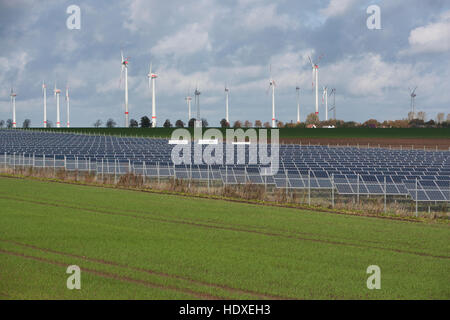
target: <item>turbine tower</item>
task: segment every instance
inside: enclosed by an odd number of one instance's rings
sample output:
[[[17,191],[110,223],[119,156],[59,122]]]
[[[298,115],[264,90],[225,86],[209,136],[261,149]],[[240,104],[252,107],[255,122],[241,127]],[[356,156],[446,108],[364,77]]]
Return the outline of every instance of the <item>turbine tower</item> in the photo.
[[[47,106],[46,89],[46,85],[44,81],[43,80],[42,87],[43,97],[44,115],[44,121],[43,123],[45,129],[47,126]]]
[[[333,119],[336,120],[336,110],[335,97],[336,89],[334,88],[333,87],[329,95],[330,97],[333,93],[333,105],[331,109],[330,107],[330,111],[333,111]]]
[[[150,65],[150,69],[148,74],[149,84],[149,88],[151,85],[152,95],[152,127],[155,128],[156,126],[156,102],[155,93],[156,95],[155,88],[155,82],[158,74],[152,73],[152,62]]]
[[[297,102],[297,123],[300,123],[300,87],[297,86],[296,88]]]
[[[71,127],[70,126],[70,101],[69,92],[69,88],[66,84],[66,95],[65,95],[67,111],[67,128]]]
[[[322,56],[319,57],[316,63],[313,63],[313,62],[309,56],[308,57],[312,67],[312,82],[313,88],[315,83],[315,114],[318,115],[319,113],[319,108],[318,87],[318,72],[319,66],[318,64],[322,57]]]
[[[128,58],[124,58],[123,53],[121,50],[121,60],[122,58],[121,65],[121,77],[124,72],[125,74],[125,127],[129,127],[129,120],[128,101]]]
[[[225,118],[227,123],[229,124],[229,89],[226,84],[225,87],[225,108]]]
[[[276,84],[274,80],[272,79],[271,70],[271,65],[270,67],[270,75],[269,86],[268,90],[272,89],[272,128],[276,127],[275,116],[275,88]]]
[[[197,89],[199,88],[197,86],[196,89],[194,93],[195,95],[195,101],[197,108],[197,115],[196,124],[195,122],[196,127],[202,127],[202,122],[200,118],[200,104],[199,100],[201,92]]]
[[[328,90],[326,86],[324,87],[323,88],[322,103],[326,102],[325,103],[325,120],[328,121]]]
[[[188,124],[191,118],[191,102],[192,98],[189,94],[189,88],[188,91],[186,98],[185,96],[185,100],[187,101],[188,111]]]
[[[417,118],[416,117],[415,110],[415,99],[416,95],[415,92],[417,88],[417,85],[412,91],[409,87],[410,92],[411,102],[411,110],[413,114],[413,119]]]
[[[56,98],[57,113],[57,117],[56,124],[57,128],[60,128],[60,94],[61,90],[56,88],[56,84],[55,82],[54,93],[54,94]]]
[[[17,94],[15,93],[13,88],[11,88],[11,92],[10,94],[12,106],[13,114],[13,123],[12,121],[13,128],[16,128],[16,106],[15,102]]]

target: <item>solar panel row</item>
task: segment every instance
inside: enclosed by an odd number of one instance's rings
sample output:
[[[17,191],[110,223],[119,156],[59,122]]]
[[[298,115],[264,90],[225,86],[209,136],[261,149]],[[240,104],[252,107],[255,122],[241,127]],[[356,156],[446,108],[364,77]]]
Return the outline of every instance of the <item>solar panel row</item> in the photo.
[[[277,173],[272,176],[260,174],[266,166],[259,164],[226,164],[222,161],[211,165],[201,164],[186,164],[174,166],[171,155],[174,146],[169,144],[167,139],[156,139],[104,136],[94,136],[32,131],[10,130],[0,130],[0,162],[15,165],[25,164],[39,167],[48,166],[64,167],[68,170],[90,170],[99,172],[120,174],[128,172],[153,176],[203,180],[219,180],[228,184],[239,184],[250,182],[256,184],[272,184],[279,188],[314,189],[328,189],[335,188],[340,194],[387,194],[408,195],[419,201],[450,201],[450,151],[394,150],[373,148],[361,149],[350,147],[329,148],[325,146],[279,145],[279,168]],[[249,161],[249,147],[245,145],[245,160]],[[191,157],[195,147],[191,145]],[[236,147],[233,156],[237,157]]]

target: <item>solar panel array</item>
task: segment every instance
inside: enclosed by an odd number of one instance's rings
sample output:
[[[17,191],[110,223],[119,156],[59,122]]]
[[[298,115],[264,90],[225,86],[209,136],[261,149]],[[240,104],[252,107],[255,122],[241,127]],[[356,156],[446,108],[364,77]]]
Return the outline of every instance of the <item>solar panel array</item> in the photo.
[[[227,184],[239,184],[248,183],[273,185],[278,188],[308,189],[328,189],[335,188],[339,194],[367,194],[406,195],[417,201],[450,201],[450,151],[398,150],[392,150],[376,148],[334,147],[297,145],[279,145],[279,170],[274,176],[261,175],[262,169],[268,166],[257,164],[227,164],[223,162],[210,165],[204,164],[190,164],[174,165],[171,158],[173,145],[169,144],[167,139],[158,139],[68,134],[48,132],[13,130],[0,130],[0,161],[17,161],[18,154],[30,164],[39,167],[51,165],[63,166],[68,170],[90,170],[99,172],[120,174],[132,171],[146,176],[173,177],[197,180],[219,180]],[[247,162],[249,146],[242,146],[245,150]],[[191,144],[191,155],[194,156],[194,145]],[[234,152],[237,158],[237,147]]]

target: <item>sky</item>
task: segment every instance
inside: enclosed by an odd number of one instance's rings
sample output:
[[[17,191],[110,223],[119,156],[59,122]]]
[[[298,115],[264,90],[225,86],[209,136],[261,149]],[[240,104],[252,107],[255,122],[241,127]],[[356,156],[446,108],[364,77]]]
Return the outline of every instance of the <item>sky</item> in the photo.
[[[230,120],[271,121],[271,94],[267,92],[270,76],[275,80],[276,119],[285,122],[296,121],[297,109],[296,86],[300,87],[301,120],[316,109],[309,56],[316,60],[323,55],[319,63],[319,87],[336,88],[337,119],[362,122],[371,118],[381,121],[406,118],[410,108],[410,88],[416,87],[416,111],[425,111],[428,119],[435,119],[438,112],[450,113],[450,0],[314,0],[309,1],[221,0],[184,0],[158,1],[154,0],[90,1],[75,0],[65,1],[0,0],[0,120],[12,118],[10,87],[15,87],[18,127],[28,117],[33,127],[43,126],[42,80],[47,83],[47,105],[48,119],[56,124],[56,103],[53,93],[55,82],[62,91],[69,85],[72,127],[91,127],[98,118],[105,123],[108,118],[114,119],[122,127],[124,123],[124,86],[121,80],[121,49],[129,60],[129,117],[138,120],[144,115],[151,116],[151,94],[147,78],[150,62],[158,76],[156,83],[156,102],[158,127],[168,118],[173,123],[179,119],[187,122],[188,113],[185,97],[198,87],[201,92],[200,101],[201,117],[216,127],[225,115],[225,84],[229,87]],[[71,4],[80,7],[80,29],[69,29],[66,23],[71,14],[66,11]],[[369,29],[367,23],[373,13],[366,8],[376,4],[380,10],[380,29]],[[66,117],[65,99],[61,94],[61,122],[65,125]],[[319,118],[324,121],[325,112],[320,91]]]

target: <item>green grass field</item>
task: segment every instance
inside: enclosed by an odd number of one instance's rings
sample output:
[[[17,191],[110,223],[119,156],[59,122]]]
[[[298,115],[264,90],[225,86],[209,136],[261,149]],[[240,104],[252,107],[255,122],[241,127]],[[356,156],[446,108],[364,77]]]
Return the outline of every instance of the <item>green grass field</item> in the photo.
[[[2,177],[0,181],[0,299],[215,299],[219,298],[252,299],[450,299],[450,232],[448,224],[435,224],[333,214],[160,194]],[[78,265],[81,269],[81,290],[67,290],[65,269],[70,265]],[[369,275],[365,272],[369,265],[378,265],[381,269],[381,290],[369,290],[365,285]]]
[[[280,138],[416,138],[439,139],[450,139],[450,128],[407,128],[403,129],[393,128],[386,129],[356,128],[314,129],[292,128],[282,128],[279,132]],[[69,128],[50,128],[44,130],[63,132],[80,132],[94,134],[98,134],[130,136],[163,137],[170,137],[174,128]],[[191,129],[191,135],[193,135],[193,129]],[[223,133],[225,129],[220,129]]]

